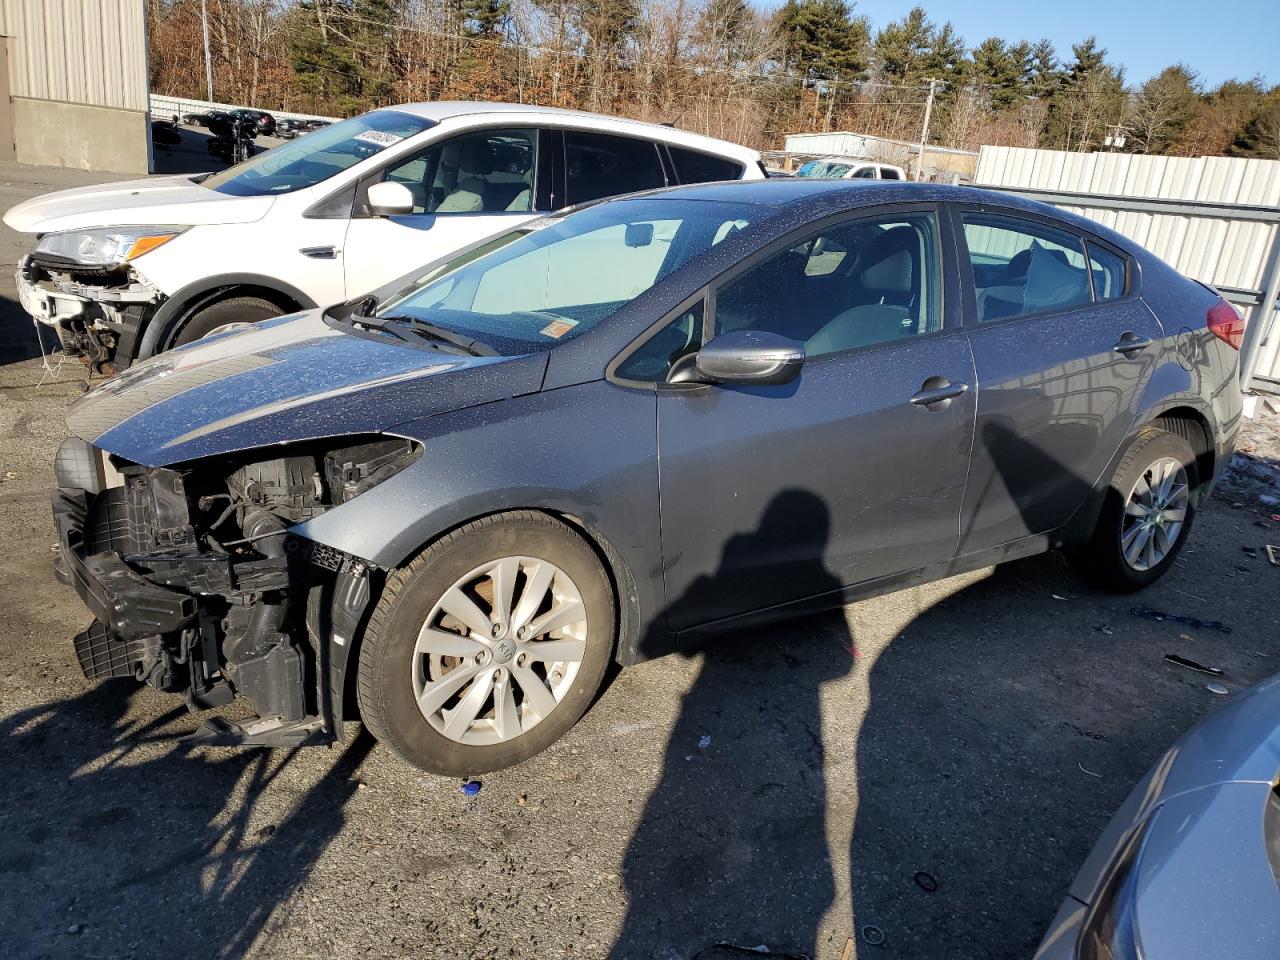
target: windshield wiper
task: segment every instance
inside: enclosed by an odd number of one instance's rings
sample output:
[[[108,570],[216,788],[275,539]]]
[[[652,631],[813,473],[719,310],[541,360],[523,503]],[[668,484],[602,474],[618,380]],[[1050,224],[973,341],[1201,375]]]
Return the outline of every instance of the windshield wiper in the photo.
[[[416,317],[405,315],[390,315],[377,317],[360,317],[358,322],[368,327],[394,333],[396,332],[388,329],[388,324],[405,324],[410,331],[426,339],[448,344],[476,357],[499,356],[497,350],[482,341],[465,336],[447,328],[436,325]]]

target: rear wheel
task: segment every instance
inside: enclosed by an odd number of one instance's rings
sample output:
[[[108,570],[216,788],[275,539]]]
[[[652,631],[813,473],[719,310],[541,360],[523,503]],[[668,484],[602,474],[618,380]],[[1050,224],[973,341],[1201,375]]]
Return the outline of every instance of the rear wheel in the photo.
[[[358,696],[362,718],[371,731],[404,760],[429,772],[461,777],[509,766],[540,752],[567,732],[586,710],[602,682],[614,645],[614,602],[609,580],[596,553],[568,526],[542,513],[524,512],[486,518],[463,527],[432,545],[406,567],[390,577],[372,617],[360,653]]]
[[[1195,452],[1182,436],[1151,426],[1135,439],[1121,461],[1112,480],[1097,527],[1089,543],[1071,552],[1077,571],[1106,587],[1123,592],[1135,591],[1155,582],[1171,567],[1189,535],[1195,511],[1192,495],[1198,484]]]
[[[175,347],[190,343],[214,332],[217,328],[234,324],[253,323],[283,315],[284,311],[279,306],[263,298],[250,296],[238,296],[217,302],[196,312],[179,330],[171,345]]]

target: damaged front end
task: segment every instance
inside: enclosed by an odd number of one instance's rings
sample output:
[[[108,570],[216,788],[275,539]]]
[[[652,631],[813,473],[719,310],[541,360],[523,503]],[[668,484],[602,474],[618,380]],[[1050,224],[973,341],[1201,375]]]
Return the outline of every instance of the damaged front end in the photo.
[[[258,715],[237,724],[220,718],[209,722],[192,738],[203,742],[275,746],[327,740],[341,735],[347,661],[383,573],[368,562],[290,533],[290,528],[349,500],[400,471],[421,456],[422,446],[404,438],[371,435],[304,442],[273,450],[269,458],[257,450],[160,469],[131,463],[73,437],[57,453],[53,511],[58,534],[57,577],[75,588],[95,618],[75,640],[75,653],[87,678],[132,677],[165,692],[182,692],[191,711],[223,705],[243,696]]]
[[[57,335],[60,347],[65,354],[82,357],[95,372],[111,374],[126,366],[134,354],[140,333],[166,297],[126,263],[99,265],[81,264],[37,253],[24,257],[18,267],[16,285],[22,307],[38,323],[51,327]]]

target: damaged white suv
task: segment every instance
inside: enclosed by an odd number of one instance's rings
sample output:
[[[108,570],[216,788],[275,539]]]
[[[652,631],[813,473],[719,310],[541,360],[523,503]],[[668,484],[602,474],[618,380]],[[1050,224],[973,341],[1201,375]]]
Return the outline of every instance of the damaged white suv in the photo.
[[[22,307],[38,321],[55,328],[63,351],[84,357],[97,371],[116,372],[134,361],[205,336],[214,329],[353,299],[426,263],[543,213],[614,195],[674,184],[765,177],[756,151],[660,125],[550,108],[462,102],[405,105],[382,109],[334,124],[214,174],[150,178],[61,191],[18,204],[3,217],[8,227],[38,236],[36,248],[19,266],[17,284]]]

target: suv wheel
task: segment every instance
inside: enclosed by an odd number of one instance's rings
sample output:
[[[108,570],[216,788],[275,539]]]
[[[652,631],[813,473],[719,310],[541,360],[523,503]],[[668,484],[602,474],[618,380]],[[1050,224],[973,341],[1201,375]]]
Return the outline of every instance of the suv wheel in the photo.
[[[444,537],[390,577],[370,621],[359,656],[358,699],[363,721],[375,736],[406,761],[429,772],[463,777],[509,766],[544,750],[573,726],[589,706],[605,675],[614,645],[614,599],[608,577],[597,555],[573,530],[551,517],[533,511],[483,518]]]
[[[1192,495],[1198,484],[1195,454],[1185,438],[1153,426],[1140,433],[1126,452],[1115,473],[1097,527],[1089,543],[1071,553],[1077,571],[1111,589],[1128,593],[1145,587],[1159,579],[1173,563],[1187,539],[1196,510]]]
[[[283,315],[284,311],[275,304],[262,298],[250,296],[235,296],[212,304],[196,312],[178,331],[170,346],[175,347],[190,343],[209,335],[219,328],[233,324],[253,323]]]

